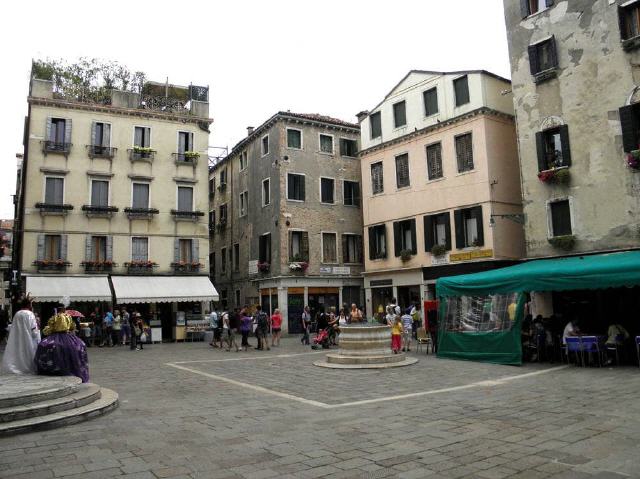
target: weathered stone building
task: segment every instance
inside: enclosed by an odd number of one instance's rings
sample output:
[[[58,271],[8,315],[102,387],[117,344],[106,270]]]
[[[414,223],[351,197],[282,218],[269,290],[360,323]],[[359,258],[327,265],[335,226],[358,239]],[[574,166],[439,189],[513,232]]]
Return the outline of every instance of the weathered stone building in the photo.
[[[639,1],[593,0],[554,1],[550,0],[504,0],[512,76],[513,92],[517,121],[524,204],[527,257],[559,256],[581,252],[611,251],[638,247],[640,215],[640,162],[638,152],[628,160],[629,153],[639,148],[640,118],[639,90],[640,75]]]
[[[359,129],[357,125],[320,115],[279,112],[257,128],[249,128],[247,137],[236,145],[228,156],[210,170],[210,213],[212,278],[219,291],[223,308],[234,308],[261,302],[267,311],[279,308],[285,318],[283,329],[294,333],[299,330],[302,307],[307,303],[314,309],[354,302],[362,306],[362,219],[360,201],[360,171],[357,142]]]

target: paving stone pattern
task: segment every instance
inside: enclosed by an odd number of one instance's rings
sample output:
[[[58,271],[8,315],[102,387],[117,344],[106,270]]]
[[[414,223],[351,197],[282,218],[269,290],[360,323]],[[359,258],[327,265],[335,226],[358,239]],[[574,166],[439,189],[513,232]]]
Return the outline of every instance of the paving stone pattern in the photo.
[[[153,345],[138,352],[123,348],[89,349],[91,381],[119,392],[121,406],[109,415],[69,427],[0,439],[0,478],[96,478],[119,477],[130,479],[183,478],[424,478],[609,478],[640,477],[640,371],[636,368],[568,368],[497,383],[491,381],[543,370],[549,365],[533,365],[520,368],[444,360],[421,354],[419,363],[410,367],[376,371],[323,369],[312,365],[318,354],[278,358],[273,356],[309,352],[294,337],[268,352],[236,353],[210,349],[203,343]],[[336,406],[326,409],[170,367],[165,363],[234,358],[230,361],[181,363],[194,370]],[[477,387],[354,406],[339,406],[345,403],[461,386],[486,381]]]

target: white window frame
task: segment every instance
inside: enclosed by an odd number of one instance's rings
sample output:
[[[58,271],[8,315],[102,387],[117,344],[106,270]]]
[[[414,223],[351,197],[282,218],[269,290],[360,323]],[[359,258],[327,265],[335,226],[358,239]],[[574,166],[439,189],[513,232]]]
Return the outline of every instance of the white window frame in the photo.
[[[359,208],[359,204],[347,205],[345,201],[346,201],[345,193],[346,193],[345,183],[347,182],[354,183],[358,184],[360,192],[361,197],[362,196],[362,188],[359,181],[354,180],[342,179],[343,189],[342,187],[343,193],[343,200],[342,205],[348,207],[352,207]]]
[[[286,136],[285,134],[286,147],[287,149],[296,150],[303,150],[304,148],[304,139],[303,130],[296,128],[286,127]],[[291,130],[298,131],[300,134],[300,148],[290,147],[288,144],[288,131]]]
[[[149,236],[145,236],[135,235],[130,238],[130,245],[129,255],[130,261],[133,261],[133,242],[134,238],[138,239],[139,238],[143,238],[147,239],[147,261],[150,261],[151,253],[150,255],[151,247],[151,243],[150,238]]]
[[[262,198],[261,203],[262,207],[270,206],[271,202],[271,196],[270,181],[270,177],[262,180],[262,184],[261,193]],[[265,191],[264,184],[268,182],[269,202],[265,204],[265,197],[264,193]]]
[[[248,214],[248,190],[245,190],[240,193],[239,198],[239,217],[246,217]],[[244,213],[242,207],[243,199],[243,194],[245,198],[244,203]]]
[[[65,176],[61,175],[57,175],[47,174],[44,177],[43,183],[42,196],[42,202],[46,204],[46,188],[47,178],[58,178],[63,180],[63,187],[62,204],[65,204],[66,189],[66,185]]]
[[[328,264],[332,265],[335,264],[339,264],[338,245],[338,233],[335,231],[326,231],[322,230],[320,233],[321,247],[321,264]],[[335,252],[336,262],[329,262],[325,261],[324,254],[324,234],[332,234],[336,237],[335,244]]]
[[[335,136],[331,134],[325,133],[320,133],[319,131],[318,136],[318,153],[321,154],[330,156],[334,156],[336,151],[335,144]],[[330,152],[325,152],[321,150],[321,137],[323,136],[330,137],[332,142],[332,151]]]
[[[336,182],[335,178],[323,176],[319,176],[319,199],[321,204],[325,205],[329,205],[333,206],[336,205]],[[326,202],[322,201],[322,179],[326,179],[334,181],[333,182],[333,203]]]
[[[151,126],[147,125],[142,125],[134,124],[132,130],[132,138],[131,143],[132,149],[135,145],[135,128],[137,127],[144,128],[148,128],[149,130],[149,148],[153,148],[153,129]],[[113,133],[113,128],[112,131]]]
[[[362,247],[361,254],[363,261],[359,262],[350,262],[348,263],[346,262],[343,264],[348,265],[358,265],[363,264],[364,258],[364,238],[363,234],[361,234],[350,232],[345,232],[340,236],[347,236],[360,237],[362,242],[361,245]],[[344,250],[342,256],[342,258],[344,258]]]
[[[192,190],[192,203],[190,212],[191,211],[195,211],[195,190],[194,186],[190,185],[181,184],[177,184],[176,187],[176,194],[175,198],[176,210],[179,210],[179,188],[191,188]]]
[[[245,150],[240,153],[239,158],[240,159],[239,166],[239,171],[241,172],[246,170],[248,166],[248,155],[246,150]],[[243,157],[244,159],[244,168],[243,165]]]
[[[286,195],[287,201],[300,203],[304,203],[306,200],[306,174],[289,171],[287,173],[285,188],[286,190]],[[288,176],[290,175],[295,175],[302,176],[304,177],[305,185],[305,200],[290,199],[289,197],[288,186]]]
[[[269,134],[267,133],[267,134],[262,136],[261,139],[260,145],[261,151],[261,157],[267,156],[269,154],[270,148],[270,143]],[[265,153],[264,148],[264,143],[263,143],[265,138],[267,138],[267,150]]]
[[[352,141],[356,143],[356,151],[357,149],[357,139],[350,138],[344,137],[339,137],[339,142],[342,140],[347,140]],[[342,155],[341,151],[340,154],[340,155],[345,158],[357,158],[357,156]],[[338,148],[340,147],[338,144]]]
[[[191,150],[184,150],[187,151],[196,151],[195,146],[195,132],[187,130],[177,130],[176,135],[176,150],[174,151],[178,152],[179,150],[179,143],[180,133],[187,133],[192,136],[193,142],[193,144],[191,145],[193,149]]]
[[[545,204],[545,208],[547,217],[547,238],[551,239],[555,237],[553,230],[553,225],[551,211],[551,204],[564,201],[568,201],[569,205],[570,221],[572,233],[570,234],[575,235],[575,218],[573,200],[573,196],[565,196],[546,200]]]
[[[147,208],[150,208],[151,202],[151,183],[150,181],[146,181],[132,180],[131,185],[131,192],[130,201],[129,203],[133,209],[133,196],[134,184],[145,184],[149,186],[149,192],[148,203]]]
[[[92,198],[93,182],[96,181],[104,181],[108,183],[108,200],[107,207],[111,206],[111,195],[112,191],[111,186],[111,181],[109,178],[100,176],[89,176],[90,185],[89,190],[89,194],[88,205],[92,205],[91,200],[92,202]],[[63,198],[64,196],[64,187],[63,189]]]

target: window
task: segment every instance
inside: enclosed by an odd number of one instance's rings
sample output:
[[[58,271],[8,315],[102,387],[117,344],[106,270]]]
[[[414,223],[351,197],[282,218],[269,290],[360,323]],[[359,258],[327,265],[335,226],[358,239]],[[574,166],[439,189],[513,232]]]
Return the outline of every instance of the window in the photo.
[[[240,307],[241,305],[241,294],[240,290],[235,290],[235,303],[236,307]]]
[[[146,148],[150,147],[150,143],[151,127],[144,127],[136,126],[134,129],[134,146],[142,147]]]
[[[262,180],[262,207],[266,206],[270,204],[270,178],[269,178]]]
[[[360,187],[358,182],[343,180],[343,186],[344,206],[360,206]]]
[[[109,258],[107,258],[107,236],[91,236],[91,243],[90,259],[93,261],[104,261]]]
[[[240,247],[239,243],[235,243],[233,246],[233,271],[238,272],[240,271]]]
[[[64,178],[56,177],[46,177],[45,182],[45,203],[59,205],[63,204]]]
[[[474,170],[472,140],[472,133],[467,134],[461,135],[455,137],[455,145],[457,161],[458,171],[459,173]]]
[[[186,156],[184,152],[193,152],[194,150],[193,133],[189,132],[179,131],[178,134],[178,155],[177,160],[185,162],[193,162],[194,158],[190,156]]]
[[[62,235],[44,235],[44,260],[54,261],[64,259],[62,256]]]
[[[423,97],[425,112],[425,116],[430,116],[439,113],[437,93],[437,88],[435,87],[430,89],[423,92]]]
[[[468,247],[484,245],[483,227],[482,206],[475,206],[477,207],[468,208],[454,211],[454,215],[456,234],[456,248],[460,249]]]
[[[430,252],[435,245],[445,246],[447,250],[451,250],[451,239],[450,216],[449,212],[439,214],[424,216],[425,251]]]
[[[209,195],[212,198],[215,194],[215,177],[211,178],[210,178],[208,183]]]
[[[320,178],[320,199],[321,203],[334,204],[334,200],[335,180],[328,178]]]
[[[342,237],[342,243],[343,263],[347,264],[351,263],[356,264],[362,263],[362,236],[358,235],[350,234],[343,234]]]
[[[215,252],[212,252],[210,255],[210,274],[213,276],[215,276],[216,272],[216,256]]]
[[[371,114],[369,118],[370,120],[371,138],[374,139],[382,136],[381,125],[381,115],[380,111],[375,113]]]
[[[227,249],[222,247],[221,252],[221,274],[226,274],[227,262],[227,257],[226,252],[227,254]]]
[[[227,220],[227,204],[224,204],[219,206],[219,218],[220,224],[226,224]]]
[[[247,215],[248,211],[248,193],[247,191],[240,193],[240,207],[239,216],[242,217]]]
[[[337,263],[336,237],[336,233],[322,233],[322,263]]]
[[[624,152],[630,152],[640,148],[640,104],[637,103],[622,107],[619,110],[619,115],[622,133],[623,147]]]
[[[549,210],[551,222],[551,231],[550,232],[552,237],[572,235],[570,200],[562,200],[560,201],[556,201],[549,203]]]
[[[91,137],[92,141],[91,145],[98,148],[93,149],[95,153],[102,153],[104,149],[99,147],[110,147],[111,125],[103,122],[92,122],[92,128]]]
[[[372,192],[375,196],[375,194],[384,193],[383,178],[383,166],[382,162],[378,162],[371,165],[371,172]]]
[[[357,157],[357,141],[349,139],[342,138],[340,141],[340,153],[342,156],[353,157]]]
[[[371,260],[387,258],[386,237],[386,226],[383,224],[374,226],[368,228],[369,250],[369,257]]]
[[[178,186],[178,211],[193,211],[193,187],[186,187]]]
[[[220,186],[225,185],[226,185],[227,181],[227,169],[225,168],[220,171]]]
[[[553,0],[521,0],[521,5],[522,17],[524,18],[544,10],[553,5]]]
[[[431,145],[426,146],[427,166],[428,180],[434,180],[443,177],[442,160],[442,154],[441,143],[436,143]]]
[[[568,132],[568,128],[565,124],[561,126],[536,133],[536,142],[538,161],[538,169],[541,171],[563,166],[570,166],[571,158]]]
[[[271,237],[270,233],[260,235],[259,240],[259,262],[271,264]]]
[[[287,128],[287,148],[302,149],[302,133],[300,130]]]
[[[319,136],[320,152],[325,153],[332,154],[334,153],[333,136],[329,135],[321,134]]]
[[[396,173],[396,178],[397,188],[401,188],[410,186],[409,171],[409,158],[408,154],[403,154],[395,157]]]
[[[240,171],[242,171],[246,169],[248,164],[247,152],[246,151],[242,151],[240,155]]]
[[[557,68],[558,64],[555,43],[555,38],[551,37],[543,41],[528,47],[529,60],[530,64],[530,73],[535,76],[546,71]]]
[[[100,206],[104,207],[108,206],[109,202],[109,182],[102,180],[92,180],[91,185],[91,206]]]
[[[406,126],[406,102],[404,101],[393,104],[394,127],[397,128],[404,126]]]
[[[209,214],[209,220],[210,230],[213,225],[215,225],[215,211],[210,211]]]
[[[289,242],[289,261],[309,261],[309,248],[308,233],[301,231],[290,231]]]
[[[261,142],[261,152],[262,156],[268,155],[269,151],[269,135],[266,135],[262,137]]]
[[[287,179],[287,199],[290,200],[301,201],[305,201],[305,177],[304,175],[289,173]]]
[[[64,150],[64,145],[66,137],[66,120],[61,118],[50,118],[49,130],[47,133],[47,139],[52,145],[54,149],[59,148]]]
[[[410,219],[406,220],[400,221],[393,223],[394,233],[394,253],[396,257],[400,257],[403,251],[408,251],[413,255],[417,254],[416,229],[416,223],[415,219]]]
[[[465,76],[458,78],[453,81],[454,90],[455,94],[455,106],[457,107],[469,103],[470,99],[468,82],[468,78],[465,74]]]
[[[620,31],[622,40],[628,40],[636,37],[640,35],[640,2],[636,2],[624,7],[620,6],[618,9]]]
[[[179,256],[178,258],[179,262],[190,263],[195,260],[192,253],[193,249],[193,239],[179,239]]]
[[[144,237],[132,237],[132,252],[131,257],[132,261],[148,261],[148,238]]]

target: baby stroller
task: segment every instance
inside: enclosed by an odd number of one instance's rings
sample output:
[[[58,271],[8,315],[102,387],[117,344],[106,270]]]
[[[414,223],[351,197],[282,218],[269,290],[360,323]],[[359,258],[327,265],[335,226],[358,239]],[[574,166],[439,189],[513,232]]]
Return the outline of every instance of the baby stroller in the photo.
[[[313,341],[312,349],[329,349],[329,345],[330,333],[329,328],[325,328],[316,334],[316,336]]]

